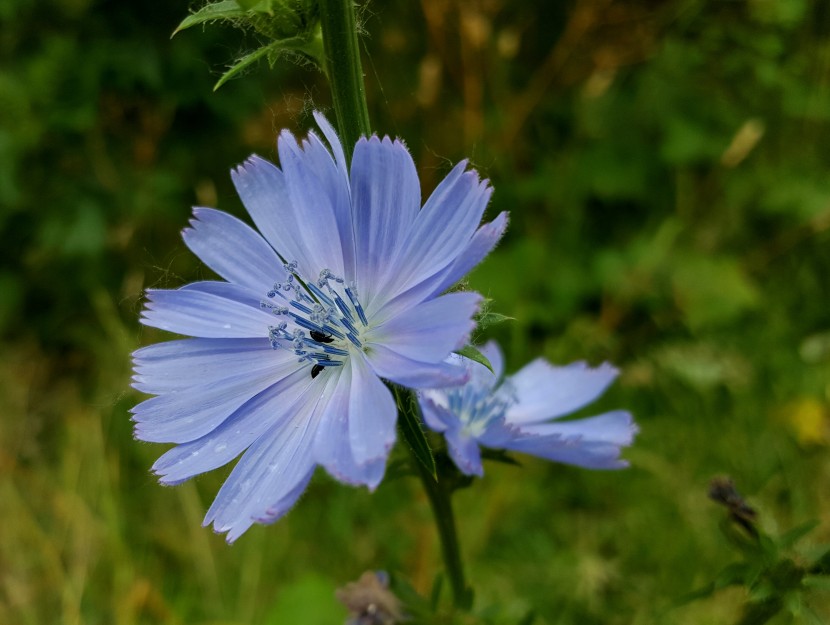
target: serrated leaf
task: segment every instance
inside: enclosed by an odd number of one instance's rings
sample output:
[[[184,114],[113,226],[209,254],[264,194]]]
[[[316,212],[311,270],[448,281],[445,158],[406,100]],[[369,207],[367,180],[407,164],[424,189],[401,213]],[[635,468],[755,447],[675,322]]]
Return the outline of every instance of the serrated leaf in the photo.
[[[222,85],[248,67],[252,65],[264,57],[268,57],[272,64],[276,58],[271,55],[277,55],[282,52],[293,50],[304,51],[306,42],[303,38],[297,37],[287,39],[277,40],[246,55],[240,59],[226,72],[221,77],[214,87],[214,91],[218,90]]]
[[[811,520],[790,530],[781,536],[778,541],[778,544],[781,549],[786,549],[794,545],[799,540],[819,525],[819,520]]]
[[[495,373],[491,364],[489,361],[478,349],[471,345],[467,345],[461,349],[454,352],[480,364],[488,368],[491,372]]]
[[[198,11],[190,15],[180,23],[171,36],[175,36],[179,32],[196,25],[214,21],[229,20],[236,20],[247,17],[247,11],[239,5],[235,0],[220,0],[222,1],[207,5]]]
[[[496,312],[489,311],[485,311],[476,317],[476,323],[479,330],[510,320],[516,319]]]
[[[416,458],[427,470],[437,482],[437,475],[435,459],[421,424],[420,413],[416,400],[411,392],[395,388],[395,394],[399,412],[398,426],[403,438],[409,446]]]
[[[238,0],[239,4],[246,10],[260,12],[265,12],[270,13],[272,10],[272,0]]]

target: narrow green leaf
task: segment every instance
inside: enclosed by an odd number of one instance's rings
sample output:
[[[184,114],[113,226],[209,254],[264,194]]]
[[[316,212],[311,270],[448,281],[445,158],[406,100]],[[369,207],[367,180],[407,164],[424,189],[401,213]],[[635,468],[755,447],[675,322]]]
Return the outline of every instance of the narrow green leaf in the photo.
[[[267,13],[272,13],[272,0],[238,0],[239,4],[245,9],[251,11]]]
[[[198,11],[190,15],[183,20],[174,31],[172,37],[181,31],[196,25],[214,21],[227,20],[235,20],[247,17],[247,12],[234,0],[221,0],[221,1],[207,5]]]
[[[484,311],[476,317],[477,328],[481,330],[493,325],[499,324],[509,320],[514,320],[514,318],[496,312],[488,311]]]
[[[394,390],[399,411],[398,425],[403,438],[412,450],[417,459],[437,481],[436,463],[421,423],[420,412],[414,396],[411,392],[403,389],[396,388]]]
[[[467,345],[461,349],[456,351],[456,353],[469,359],[479,363],[488,368],[491,372],[495,373],[491,364],[489,361],[478,349],[471,345]]]
[[[222,85],[248,67],[252,65],[264,57],[267,57],[272,64],[275,60],[275,55],[286,51],[295,50],[301,50],[303,45],[306,43],[304,39],[299,37],[292,38],[275,41],[252,52],[239,59],[229,70],[224,73],[214,87],[214,91],[218,90]]]

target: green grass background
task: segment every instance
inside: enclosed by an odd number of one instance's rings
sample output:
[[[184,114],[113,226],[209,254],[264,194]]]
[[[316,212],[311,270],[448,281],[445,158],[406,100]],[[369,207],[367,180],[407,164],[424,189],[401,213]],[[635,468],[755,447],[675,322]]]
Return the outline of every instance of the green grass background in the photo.
[[[736,556],[717,526],[724,515],[705,495],[711,476],[729,474],[760,513],[760,525],[773,535],[815,518],[820,526],[800,544],[805,552],[830,538],[830,6],[823,0],[582,0],[541,2],[494,0],[377,1],[361,6],[367,91],[374,129],[403,137],[417,160],[425,197],[455,161],[467,156],[496,189],[488,214],[511,211],[511,229],[502,244],[471,277],[468,284],[494,300],[493,310],[515,318],[478,336],[502,341],[511,371],[540,354],[555,362],[611,360],[623,370],[619,381],[595,408],[628,407],[642,427],[626,471],[603,474],[522,458],[522,467],[487,465],[485,478],[456,496],[460,538],[480,617],[492,623],[516,623],[533,608],[540,624],[731,623],[737,619],[745,592],[736,588],[679,608],[675,599],[713,579]],[[252,152],[274,159],[276,131],[308,128],[311,109],[331,106],[322,75],[294,62],[261,68],[211,93],[224,65],[257,44],[256,36],[220,27],[169,35],[194,4],[156,0],[6,0],[0,4],[0,568],[0,624],[329,624],[346,620],[332,592],[367,569],[393,570],[426,594],[441,563],[426,500],[412,479],[387,479],[373,496],[318,475],[296,509],[273,527],[255,527],[230,548],[200,522],[227,471],[218,471],[176,488],[161,488],[147,470],[165,447],[133,441],[127,410],[142,398],[129,388],[129,352],[167,336],[136,324],[145,287],[171,288],[209,275],[178,238],[193,204],[244,214],[227,172]],[[804,597],[822,618],[830,619],[829,598],[818,592]]]

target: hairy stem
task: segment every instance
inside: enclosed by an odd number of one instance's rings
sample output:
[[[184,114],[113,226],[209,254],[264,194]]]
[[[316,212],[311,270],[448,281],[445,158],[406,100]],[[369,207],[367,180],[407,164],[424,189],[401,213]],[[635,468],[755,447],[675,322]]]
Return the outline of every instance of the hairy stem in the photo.
[[[325,57],[325,70],[330,83],[335,111],[342,144],[349,162],[355,145],[360,136],[367,136],[371,133],[360,58],[354,6],[353,0],[320,0],[319,4]]]

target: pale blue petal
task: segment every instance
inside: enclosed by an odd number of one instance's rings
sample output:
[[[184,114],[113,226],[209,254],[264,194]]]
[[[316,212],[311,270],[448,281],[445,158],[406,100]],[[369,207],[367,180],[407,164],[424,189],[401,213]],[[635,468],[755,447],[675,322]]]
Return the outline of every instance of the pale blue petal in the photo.
[[[418,392],[418,399],[424,421],[429,428],[434,431],[440,433],[444,432],[450,427],[455,427],[459,419],[449,410],[446,393],[444,391],[436,389],[425,389]]]
[[[186,244],[202,261],[223,278],[233,283],[247,287],[264,296],[271,288],[274,283],[284,280],[285,274],[282,263],[274,251],[257,232],[241,221],[224,212],[206,208],[195,208],[190,228],[183,230],[182,235]]]
[[[354,486],[365,485],[371,490],[375,489],[382,479],[385,469],[385,457],[359,465],[355,462],[351,447],[347,442],[349,438],[349,405],[350,389],[348,375],[342,376],[339,369],[323,372],[318,377],[329,374],[318,408],[320,423],[315,441],[314,454],[316,461],[321,465],[337,480]]]
[[[142,348],[133,353],[133,387],[145,393],[157,395],[194,386],[241,372],[272,366],[295,357],[286,350],[273,350],[267,338],[254,339],[185,339],[160,343]]]
[[[373,308],[378,310],[395,296],[428,279],[448,267],[467,247],[480,221],[492,191],[486,182],[481,182],[474,171],[463,172],[466,163],[462,162],[440,183],[419,214],[394,267],[394,281],[390,281],[386,288],[384,301],[373,302]]]
[[[464,346],[468,341],[470,334],[476,325],[472,318],[481,303],[481,295],[471,292],[455,292],[424,302],[404,311],[373,329],[366,341],[370,344],[381,344],[408,358],[425,362],[439,362],[446,358],[451,352]]]
[[[626,446],[631,444],[638,430],[630,412],[622,410],[618,410],[591,417],[564,421],[558,420],[552,422],[519,426],[520,431],[524,434],[539,436],[557,435],[567,438],[593,442],[599,442],[608,443],[619,446]]]
[[[243,372],[229,372],[223,377],[216,377],[199,385],[160,395],[140,403],[131,410],[135,423],[135,437],[143,441],[182,443],[196,440],[211,432],[235,411],[255,395],[283,379],[298,368],[294,359],[288,360],[259,359],[251,362]]]
[[[290,511],[305,491],[314,473],[313,467],[302,480],[292,489],[269,507],[263,515],[256,518],[256,522],[261,524],[268,525],[274,523]]]
[[[476,232],[464,250],[447,269],[443,270],[438,276],[437,283],[432,285],[428,295],[435,295],[445,291],[463,278],[475,268],[492,250],[500,240],[506,229],[508,222],[508,212],[502,212],[492,221],[480,227]]]
[[[410,388],[440,388],[460,385],[465,383],[470,377],[468,368],[447,362],[427,363],[408,358],[382,345],[372,345],[366,356],[376,375],[382,378]]]
[[[312,449],[317,424],[311,419],[315,397],[283,422],[279,422],[256,440],[244,454],[223,485],[206,515],[204,525],[212,523],[216,532],[227,532],[227,542],[233,542],[259,518],[268,516],[268,510],[286,500],[296,500],[295,494],[297,486],[307,483],[309,474],[314,468]]]
[[[456,427],[452,427],[447,429],[444,434],[447,442],[448,451],[454,462],[461,472],[467,475],[475,475],[479,477],[483,475],[483,469],[480,450],[478,442],[475,438],[466,433],[456,425]]]
[[[504,358],[502,350],[496,342],[491,340],[484,345],[478,348],[481,353],[489,360],[492,368],[492,374],[496,380],[500,380],[504,374]]]
[[[198,282],[190,283],[179,288],[178,291],[197,291],[220,297],[244,304],[254,308],[262,308],[262,302],[267,300],[267,292],[260,291],[256,291],[248,287],[221,281],[202,281]]]
[[[315,121],[328,142],[334,156],[337,166],[346,182],[348,182],[349,177],[348,168],[348,164],[346,160],[344,151],[338,136],[335,130],[324,115],[319,111],[314,111],[313,114]]]
[[[504,444],[505,448],[530,454],[551,460],[593,469],[615,469],[627,467],[628,463],[620,458],[621,447],[630,445],[638,430],[629,412],[624,411],[615,411],[598,416],[572,421],[548,423],[531,426],[521,426],[522,435]]]
[[[286,262],[297,261],[299,272],[303,275],[317,275],[320,269],[319,264],[305,244],[304,232],[310,225],[309,217],[294,206],[290,197],[283,172],[274,165],[261,157],[254,155],[231,172],[233,182],[242,201],[257,227],[264,237]]]
[[[252,306],[214,295],[193,290],[182,289],[180,290],[148,290],[146,306],[142,312],[141,323],[175,333],[202,338],[251,338],[267,336],[269,325],[273,324],[273,315]]]
[[[356,143],[351,166],[351,187],[356,249],[358,254],[357,280],[364,306],[369,311],[374,309],[373,302],[377,296],[385,293],[384,285],[388,276],[397,274],[396,258],[400,254],[418,213],[420,205],[420,186],[414,164],[406,147],[398,141],[393,141],[386,137],[382,140],[375,136],[368,139],[362,138]]]
[[[342,242],[334,207],[338,201],[338,197],[330,197],[327,192],[327,185],[323,183],[321,178],[326,176],[325,170],[317,172],[314,167],[314,161],[301,149],[293,135],[285,129],[280,135],[278,142],[278,150],[286,188],[296,212],[299,235],[308,259],[307,266],[300,265],[301,275],[306,279],[316,279],[322,269],[328,269],[340,277],[345,275],[343,244],[350,246],[352,241]]]
[[[577,362],[564,366],[554,366],[542,359],[537,359],[527,365],[510,378],[517,394],[518,403],[510,408],[506,416],[507,423],[524,424],[542,421],[568,414],[590,403],[600,396],[616,377],[619,371],[606,362],[596,368],[589,368],[585,362]]]
[[[502,236],[507,225],[507,213],[503,212],[495,220],[480,227],[454,261],[443,269],[410,287],[387,302],[376,314],[380,318],[392,315],[411,306],[443,292],[463,278],[493,249]]]
[[[249,400],[212,432],[197,440],[176,446],[161,456],[154,464],[152,468],[163,484],[171,485],[180,483],[196,475],[223,466],[235,458],[272,427],[285,422],[297,411],[305,409],[308,402],[315,399],[317,395],[311,391],[312,383],[306,369],[295,372]]]
[[[341,167],[332,160],[331,154],[314,132],[309,132],[308,139],[304,144],[304,153],[309,161],[309,165],[318,175],[325,194],[330,199],[343,255],[344,278],[349,282],[355,280],[355,249],[353,220],[348,175]]]
[[[397,407],[391,392],[372,371],[369,365],[362,356],[353,355],[344,366],[344,371],[341,383],[348,381],[351,375],[348,410],[349,420],[349,440],[355,462],[360,465],[386,458],[395,440],[395,426],[397,414]]]

